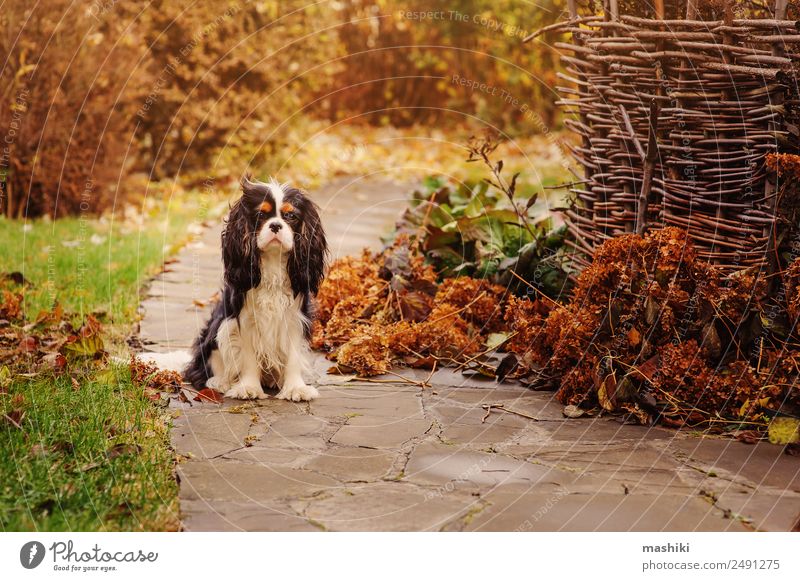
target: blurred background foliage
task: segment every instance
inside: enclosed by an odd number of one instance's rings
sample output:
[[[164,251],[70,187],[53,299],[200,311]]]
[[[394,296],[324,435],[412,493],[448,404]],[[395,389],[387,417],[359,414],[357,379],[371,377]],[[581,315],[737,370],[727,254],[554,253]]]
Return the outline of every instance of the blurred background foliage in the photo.
[[[0,49],[6,58],[0,70],[0,213],[9,216],[98,214],[133,193],[129,174],[138,172],[153,180],[178,178],[189,182],[238,178],[247,168],[263,174],[282,168],[297,144],[328,128],[376,126],[494,127],[509,136],[544,134],[560,126],[552,100],[558,63],[551,36],[532,44],[522,44],[523,36],[562,17],[567,0],[518,1],[512,0],[466,0],[458,2],[403,0],[355,0],[317,3],[253,1],[101,0],[79,4],[66,0],[43,0],[36,3],[14,0],[0,10]]]

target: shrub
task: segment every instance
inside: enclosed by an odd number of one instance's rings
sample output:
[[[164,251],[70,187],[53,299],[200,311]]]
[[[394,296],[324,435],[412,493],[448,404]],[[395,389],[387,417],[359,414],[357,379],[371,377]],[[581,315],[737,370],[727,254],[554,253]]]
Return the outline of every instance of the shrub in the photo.
[[[126,171],[126,150],[130,136],[126,131],[126,84],[137,81],[129,78],[131,71],[120,63],[128,62],[134,54],[132,32],[123,26],[124,19],[101,18],[91,13],[100,7],[62,0],[49,0],[38,3],[7,2],[0,13],[0,51],[7,60],[0,73],[0,84],[3,88],[0,106],[0,131],[2,135],[2,154],[0,158],[0,211],[7,216],[50,214],[54,216],[84,212],[100,212],[110,205],[116,194],[115,183]],[[120,0],[113,9],[123,13],[135,3],[128,0]]]
[[[188,11],[184,4],[173,0],[155,0],[142,15],[142,29],[150,57],[148,68],[153,82],[144,89],[136,108],[136,122],[139,128],[141,168],[157,178],[213,167],[214,176],[240,177],[247,162],[255,166],[271,165],[268,170],[274,170],[288,135],[297,127],[297,119],[307,98],[316,88],[317,79],[323,76],[321,70],[309,71],[329,59],[338,49],[326,33],[310,34],[324,27],[330,10],[309,6],[302,10],[270,3],[255,3],[234,0],[224,3],[213,0],[198,0]]]

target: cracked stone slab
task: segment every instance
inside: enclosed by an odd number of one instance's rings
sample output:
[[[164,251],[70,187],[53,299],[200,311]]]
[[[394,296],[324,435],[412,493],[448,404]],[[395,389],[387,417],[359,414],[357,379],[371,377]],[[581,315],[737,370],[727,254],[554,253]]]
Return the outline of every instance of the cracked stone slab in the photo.
[[[783,453],[783,447],[770,444],[765,442],[754,445],[746,445],[734,440],[725,440],[717,438],[705,437],[707,438],[674,438],[670,444],[670,449],[686,456],[711,470],[724,471],[734,477],[745,479],[759,486],[767,486],[785,489],[800,493],[800,457],[792,456]]]
[[[616,420],[605,417],[566,419],[560,422],[537,422],[537,428],[547,432],[549,439],[555,442],[578,442],[582,441],[603,442],[641,441],[658,440],[672,440],[677,436],[674,431],[654,426],[647,426],[623,424]]]
[[[304,468],[329,475],[342,482],[358,482],[377,481],[387,476],[394,463],[394,453],[359,447],[338,447],[329,449],[315,456],[302,464]]]
[[[325,419],[303,414],[297,414],[268,421],[265,434],[259,436],[259,443],[262,447],[281,448],[294,448],[308,451],[325,449],[327,445],[327,434],[337,428]]]
[[[261,417],[267,420],[283,417],[289,415],[305,414],[307,411],[307,404],[303,402],[293,402],[277,398],[273,396],[265,399],[260,399],[255,402],[256,409],[254,411]],[[235,402],[238,401],[240,400],[231,400]]]
[[[576,475],[548,466],[534,464],[498,454],[482,453],[439,445],[428,445],[422,444],[415,448],[405,469],[404,480],[424,484],[447,485],[462,485],[486,489],[518,484],[524,484],[532,487],[542,487],[551,488],[576,479]]]
[[[198,414],[184,414],[175,420],[171,434],[172,445],[178,454],[185,455],[190,455],[197,458],[213,458],[243,446],[250,429],[251,421],[250,416],[218,412]]]
[[[674,471],[681,465],[670,453],[652,446],[645,442],[631,444],[621,443],[605,443],[601,445],[593,445],[589,443],[579,442],[556,444],[543,440],[538,448],[529,445],[527,449],[529,458],[534,458],[541,461],[557,465],[562,464],[584,471],[600,471],[612,468],[639,469],[660,469]]]
[[[312,401],[310,405],[311,412],[317,416],[329,417],[344,416],[373,416],[397,419],[418,419],[422,417],[422,401],[418,388],[414,391],[399,391],[367,389],[360,387],[354,387],[340,390],[324,389],[321,393],[319,398]]]
[[[760,490],[745,492],[728,491],[718,495],[716,505],[720,508],[749,519],[750,523],[756,530],[767,531],[784,531],[797,530],[800,525],[800,494],[787,492],[780,494],[769,493]]]
[[[276,466],[266,466],[250,463],[227,460],[212,460],[203,462],[192,461],[179,465],[178,470],[181,484],[180,491],[182,499],[191,500],[248,502],[253,503],[265,502],[280,498],[310,495],[315,493],[334,490],[341,486],[337,481],[327,476],[310,471]]]
[[[470,425],[452,424],[445,427],[442,431],[441,436],[442,440],[450,444],[455,444],[466,445],[480,449],[492,449],[497,445],[513,439],[521,429],[497,424],[483,425]]]
[[[428,403],[427,408],[443,428],[441,435],[442,440],[454,444],[467,444],[477,447],[485,447],[489,444],[501,443],[511,439],[523,428],[527,426],[531,421],[512,414],[502,413],[493,413],[486,417],[486,411],[478,406],[471,406],[451,405],[447,400]]]
[[[302,468],[305,463],[316,455],[317,450],[301,450],[289,448],[277,448],[273,446],[265,446],[259,441],[255,445],[235,450],[223,455],[223,457],[241,462],[249,462],[269,466],[279,466],[293,468]]]
[[[551,394],[541,394],[522,387],[514,388],[498,387],[493,390],[469,388],[438,389],[436,395],[431,399],[435,402],[450,402],[480,410],[483,415],[486,411],[480,406],[492,404],[502,404],[506,409],[523,413],[534,417],[540,420],[564,420],[562,412],[563,406],[555,401]],[[503,410],[493,409],[489,417],[515,414]],[[525,419],[520,416],[515,416],[520,419]],[[536,420],[527,419],[528,422]]]
[[[245,502],[217,501],[210,503],[202,501],[187,501],[182,503],[182,520],[184,531],[223,531],[227,532],[246,531],[285,531],[289,532],[302,531],[320,531],[319,527],[311,523],[307,519],[297,515],[287,507]]]
[[[435,531],[441,529],[447,522],[468,512],[478,501],[474,496],[453,493],[448,495],[435,495],[413,486],[399,483],[378,483],[351,487],[326,498],[316,500],[310,504],[306,510],[306,516],[324,525],[328,530],[341,531]]]
[[[296,415],[269,422],[269,433],[281,438],[289,438],[297,436],[313,436],[321,434],[328,427],[329,423],[326,419],[320,418],[310,415]]]
[[[412,439],[421,437],[431,429],[433,424],[431,420],[419,418],[405,418],[397,420],[387,417],[378,417],[356,416],[349,419],[347,424],[341,427],[331,439],[331,442],[346,446],[361,446],[367,448],[398,448]]]
[[[515,491],[503,489],[487,494],[484,498],[490,505],[474,517],[465,528],[472,531],[563,531],[580,532],[613,531],[623,532],[670,531],[743,531],[748,530],[740,521],[722,518],[720,511],[707,502],[698,498],[667,494],[643,495],[606,494],[566,494],[558,491],[547,494],[538,493],[522,487]]]
[[[480,426],[486,427],[496,425],[511,428],[522,428],[532,421],[513,414],[501,412],[493,412],[487,416],[487,411],[477,405],[473,406],[453,405],[446,401],[436,401],[430,403],[426,406],[429,412],[435,416],[442,425],[457,425]]]

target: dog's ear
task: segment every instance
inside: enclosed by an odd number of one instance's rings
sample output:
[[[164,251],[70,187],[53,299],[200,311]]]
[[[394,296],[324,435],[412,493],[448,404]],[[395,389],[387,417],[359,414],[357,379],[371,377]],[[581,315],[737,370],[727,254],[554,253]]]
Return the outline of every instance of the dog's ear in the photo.
[[[260,183],[251,181],[249,173],[241,179],[241,185],[243,194],[240,200],[245,206],[246,208],[251,209],[256,207],[264,201],[267,191],[265,185]]]
[[[301,199],[301,225],[298,231],[294,231],[294,246],[288,261],[288,270],[292,288],[295,295],[302,293],[316,294],[322,281],[328,252],[328,246],[318,208],[314,202],[304,194]]]
[[[245,291],[255,287],[260,283],[260,269],[258,263],[258,251],[255,232],[251,225],[250,214],[243,197],[235,203],[230,212],[222,234],[222,253],[224,268],[224,276],[226,283],[238,290]]]

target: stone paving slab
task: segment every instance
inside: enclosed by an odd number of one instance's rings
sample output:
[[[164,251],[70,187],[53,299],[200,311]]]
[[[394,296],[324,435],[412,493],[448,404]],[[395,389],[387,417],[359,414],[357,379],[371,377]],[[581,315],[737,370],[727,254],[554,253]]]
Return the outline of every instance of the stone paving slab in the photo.
[[[314,363],[321,395],[312,403],[293,403],[271,398],[254,402],[227,400],[222,404],[171,402],[175,417],[171,440],[179,458],[180,498],[184,529],[195,531],[209,530],[536,531],[697,531],[792,530],[800,526],[800,460],[767,443],[751,446],[732,440],[701,438],[662,428],[625,425],[610,417],[565,419],[552,395],[441,369],[424,389],[416,382],[428,378],[429,371],[408,369],[399,371],[408,381],[387,374],[378,384],[325,373],[331,362],[316,354]],[[148,349],[162,352],[188,347],[205,319],[220,280],[219,225],[181,252],[176,263],[154,281],[144,302],[140,336]],[[402,208],[408,188],[385,182],[343,179],[317,193],[335,255],[349,254],[376,242]],[[487,416],[483,405],[500,404],[537,420],[495,409]]]

